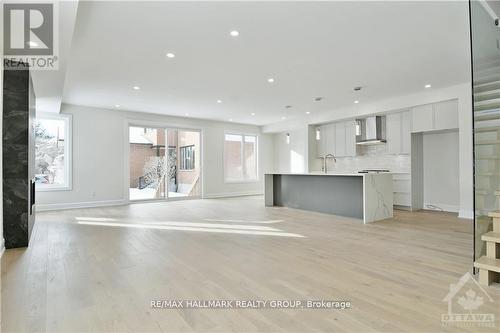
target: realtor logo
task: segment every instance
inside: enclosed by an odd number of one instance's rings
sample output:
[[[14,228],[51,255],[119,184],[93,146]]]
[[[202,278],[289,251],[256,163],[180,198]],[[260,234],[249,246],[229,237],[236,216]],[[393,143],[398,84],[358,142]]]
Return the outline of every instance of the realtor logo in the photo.
[[[8,69],[14,62],[22,62],[29,65],[31,69],[57,69],[57,42],[58,40],[56,35],[57,27],[56,3],[46,2],[42,3],[3,3],[3,29],[4,51],[4,64]]]
[[[462,276],[456,284],[450,284],[450,291],[442,301],[448,303],[448,314],[442,314],[442,326],[467,327],[495,327],[495,315],[491,313],[481,313],[480,309],[482,305],[489,303],[493,303],[493,300],[485,290],[472,276],[469,272]],[[454,312],[454,306],[458,310]]]

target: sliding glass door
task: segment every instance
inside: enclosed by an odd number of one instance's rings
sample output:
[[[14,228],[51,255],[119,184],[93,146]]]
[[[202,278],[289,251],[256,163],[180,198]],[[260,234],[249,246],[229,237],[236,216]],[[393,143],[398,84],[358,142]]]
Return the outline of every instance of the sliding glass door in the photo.
[[[201,172],[201,160],[200,131],[173,129],[167,129],[168,159],[168,175],[167,180],[168,194],[169,198],[197,197],[201,196],[201,184],[200,180]]]
[[[176,199],[201,197],[201,139],[200,132],[196,130],[191,130],[164,128],[152,128],[137,126],[129,126],[129,196],[130,200]]]

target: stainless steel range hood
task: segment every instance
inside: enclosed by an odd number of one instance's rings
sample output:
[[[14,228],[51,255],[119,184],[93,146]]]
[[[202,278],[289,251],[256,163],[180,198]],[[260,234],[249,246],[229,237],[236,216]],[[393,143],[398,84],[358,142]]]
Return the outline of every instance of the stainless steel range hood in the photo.
[[[372,116],[356,120],[356,145],[364,145],[381,144],[386,142],[385,136],[386,134],[386,121],[385,116]]]

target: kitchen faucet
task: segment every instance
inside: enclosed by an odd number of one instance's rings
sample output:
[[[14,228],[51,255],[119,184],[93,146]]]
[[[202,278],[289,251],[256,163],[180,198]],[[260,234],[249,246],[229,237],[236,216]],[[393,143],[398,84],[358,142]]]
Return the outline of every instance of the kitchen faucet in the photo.
[[[324,168],[324,173],[327,173],[327,162],[328,158],[333,158],[334,162],[336,162],[336,157],[332,154],[326,154],[324,157],[324,163],[323,170]]]

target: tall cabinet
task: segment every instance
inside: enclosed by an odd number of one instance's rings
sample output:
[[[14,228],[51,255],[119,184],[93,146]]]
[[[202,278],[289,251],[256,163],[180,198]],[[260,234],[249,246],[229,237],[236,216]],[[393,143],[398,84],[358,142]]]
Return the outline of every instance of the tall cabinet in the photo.
[[[28,65],[18,62],[16,70],[4,70],[3,75],[4,80],[3,93],[3,177],[3,220],[5,248],[27,247],[29,242],[34,223],[34,202],[35,198],[34,183],[34,160],[35,160],[33,123],[35,118],[35,96]]]

